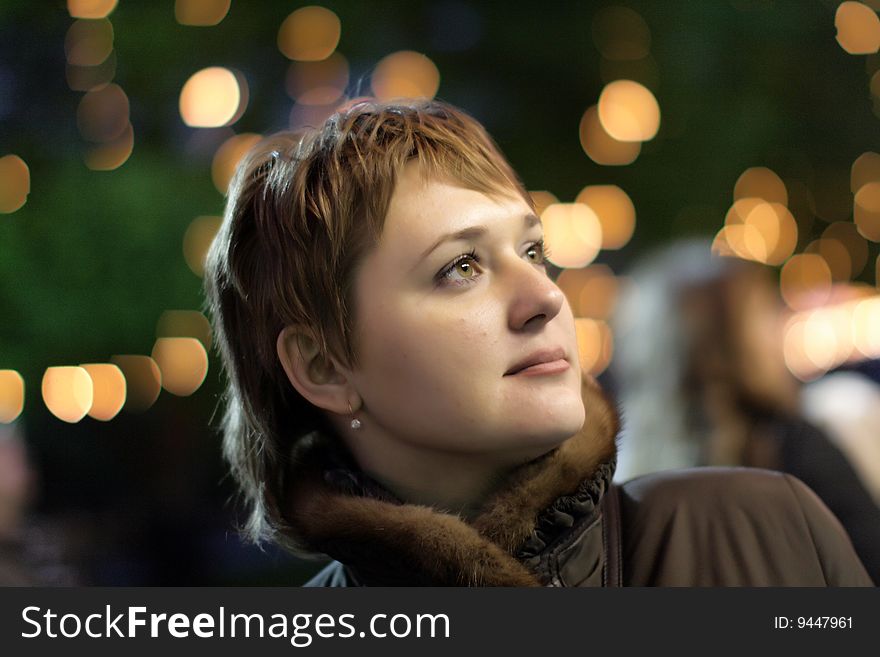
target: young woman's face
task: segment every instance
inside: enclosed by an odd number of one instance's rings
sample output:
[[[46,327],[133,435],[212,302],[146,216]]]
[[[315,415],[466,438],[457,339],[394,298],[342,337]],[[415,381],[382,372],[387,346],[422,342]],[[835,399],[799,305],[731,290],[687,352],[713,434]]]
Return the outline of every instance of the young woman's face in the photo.
[[[527,204],[517,195],[495,198],[442,181],[422,182],[418,165],[412,163],[403,170],[392,198],[380,242],[359,267],[356,282],[358,366],[351,375],[364,403],[364,419],[388,439],[448,453],[514,453],[540,455],[578,432],[585,419],[572,311],[562,292],[549,278],[543,264],[542,227]]]

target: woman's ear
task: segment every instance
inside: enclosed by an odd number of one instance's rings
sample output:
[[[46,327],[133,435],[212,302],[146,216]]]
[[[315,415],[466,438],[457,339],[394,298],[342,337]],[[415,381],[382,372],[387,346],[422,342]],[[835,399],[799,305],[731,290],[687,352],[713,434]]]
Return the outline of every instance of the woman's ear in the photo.
[[[343,415],[357,409],[360,405],[359,397],[349,381],[348,372],[337,363],[332,357],[321,354],[316,341],[310,332],[295,326],[288,326],[280,332],[277,341],[277,355],[290,382],[300,395],[314,405],[324,410]]]

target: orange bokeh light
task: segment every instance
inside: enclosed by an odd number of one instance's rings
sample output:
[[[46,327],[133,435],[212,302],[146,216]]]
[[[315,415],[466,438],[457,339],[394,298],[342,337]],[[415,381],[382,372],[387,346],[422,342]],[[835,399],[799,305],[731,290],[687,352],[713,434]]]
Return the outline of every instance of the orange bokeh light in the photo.
[[[10,424],[17,419],[23,410],[25,386],[24,381],[20,374],[14,370],[6,369],[0,371],[0,423]]]
[[[337,47],[341,34],[341,24],[337,15],[330,10],[319,6],[307,6],[296,10],[286,17],[280,28],[277,39],[278,49],[289,59],[299,61],[320,61],[330,56]]]
[[[556,203],[547,207],[541,215],[544,228],[544,237],[549,253],[548,259],[557,266],[573,268],[582,267],[593,261],[601,248],[602,235],[600,222],[594,211],[582,203]]]
[[[576,198],[576,203],[583,203],[590,207],[596,214],[600,222],[602,233],[602,249],[620,249],[628,243],[632,236],[635,228],[636,216],[635,207],[626,192],[616,185],[591,185],[583,188]]]
[[[169,392],[178,396],[188,396],[195,392],[201,385],[205,378],[208,368],[208,358],[205,348],[198,339],[187,337],[166,337],[157,339],[153,347],[152,356],[162,374],[162,386]]]
[[[175,0],[175,19],[179,24],[191,26],[213,26],[218,24],[224,19],[228,12],[231,4],[231,0]]]
[[[638,156],[641,149],[641,143],[620,141],[614,138],[606,132],[599,119],[597,106],[590,106],[583,115],[579,127],[579,136],[581,145],[586,154],[597,164],[609,166],[621,166],[631,164]]]
[[[528,192],[535,207],[535,214],[540,217],[543,212],[549,205],[560,202],[555,195],[548,191],[542,190]]]
[[[100,421],[108,421],[114,418],[124,406],[126,398],[126,380],[121,370],[116,365],[105,363],[97,364],[83,364],[79,366],[87,372],[92,381],[93,391],[93,401],[88,416]]]
[[[837,30],[836,38],[841,47],[849,54],[857,55],[877,53],[880,48],[880,20],[874,10],[859,2],[847,1],[841,3],[836,11],[834,24]]]
[[[212,180],[216,188],[220,193],[225,195],[230,181],[238,164],[248,151],[258,142],[262,139],[262,135],[251,133],[242,133],[229,138],[219,147],[213,158],[211,170]]]
[[[635,81],[627,80],[617,80],[606,85],[600,95],[598,106],[599,119],[606,132],[616,140],[627,142],[643,142],[652,139],[659,130],[660,120],[660,109],[656,99],[650,90]]]
[[[830,296],[832,279],[830,268],[821,255],[807,253],[794,256],[786,262],[781,271],[780,280],[780,290],[783,298],[789,307],[796,310],[806,309],[824,304]]]
[[[606,369],[611,360],[613,353],[613,337],[609,327],[605,322],[587,318],[576,318],[575,323],[578,348],[578,354],[581,370],[594,376],[599,374]]]
[[[0,158],[0,213],[9,214],[19,209],[26,203],[30,190],[30,173],[27,165],[18,155],[10,154]]]
[[[184,123],[192,127],[218,127],[232,124],[240,118],[246,108],[247,102],[247,86],[243,76],[223,67],[210,67],[201,70],[192,75],[182,87],[179,100],[179,110]]]
[[[102,19],[100,20],[76,20],[68,29],[65,39],[65,52],[68,64],[78,66],[98,66],[108,58],[113,50],[114,34],[112,25],[109,20]]]
[[[129,123],[121,135],[112,141],[95,146],[87,152],[84,159],[86,166],[90,169],[98,171],[107,171],[117,169],[128,160],[133,151],[134,139],[133,127]]]
[[[776,173],[765,167],[752,167],[744,171],[737,180],[734,189],[734,199],[755,198],[761,199],[770,203],[779,203],[786,206],[788,202],[788,196],[785,185]]]
[[[111,358],[111,362],[121,370],[126,380],[127,396],[123,408],[128,412],[143,412],[149,409],[157,400],[161,390],[161,372],[155,361],[148,356],[138,355],[116,355]]]
[[[91,90],[82,97],[77,110],[77,125],[83,138],[90,141],[100,143],[112,141],[123,135],[126,129],[130,129],[129,116],[130,107],[128,98],[122,88],[115,84],[110,85]]]
[[[45,403],[50,412],[58,418],[69,423],[76,423],[83,419],[91,408],[93,401],[93,383],[86,370],[80,367],[50,367],[45,371],[42,381],[42,395]]]
[[[854,202],[854,221],[858,231],[866,239],[876,242],[880,242],[880,182],[871,182],[862,186],[855,195]]]
[[[68,11],[71,17],[85,19],[101,19],[107,17],[117,6],[118,0],[67,0],[67,5]]]
[[[303,105],[329,105],[338,101],[344,95],[349,79],[349,68],[347,60],[340,53],[334,53],[324,60],[315,62],[294,62],[289,66],[286,82],[286,88],[289,95],[299,103]]]
[[[204,275],[205,262],[208,250],[221,225],[222,218],[218,216],[199,216],[192,221],[186,231],[183,238],[183,252],[185,260],[190,269],[200,278]]]
[[[210,349],[212,342],[212,334],[210,324],[205,315],[198,311],[188,310],[169,310],[163,312],[157,323],[156,332],[157,337],[188,337],[197,339],[202,343],[206,350]]]
[[[619,287],[617,279],[608,266],[595,264],[581,269],[566,269],[561,272],[556,282],[568,299],[574,315],[578,317],[597,319],[607,319],[611,316],[617,300]]]
[[[412,51],[398,51],[385,57],[376,65],[371,78],[371,87],[376,98],[381,101],[386,101],[399,98],[433,98],[437,93],[440,82],[440,74],[435,64],[426,55]]]
[[[872,152],[865,152],[855,160],[851,168],[851,182],[850,189],[853,194],[857,193],[860,188],[866,184],[873,182],[880,182],[880,154]]]

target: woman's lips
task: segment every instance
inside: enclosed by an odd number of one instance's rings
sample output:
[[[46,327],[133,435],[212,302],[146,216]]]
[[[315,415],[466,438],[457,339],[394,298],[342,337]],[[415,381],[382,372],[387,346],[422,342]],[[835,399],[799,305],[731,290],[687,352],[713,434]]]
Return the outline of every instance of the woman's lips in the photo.
[[[543,376],[561,373],[569,369],[570,365],[566,359],[558,359],[552,361],[540,363],[524,368],[508,376]]]

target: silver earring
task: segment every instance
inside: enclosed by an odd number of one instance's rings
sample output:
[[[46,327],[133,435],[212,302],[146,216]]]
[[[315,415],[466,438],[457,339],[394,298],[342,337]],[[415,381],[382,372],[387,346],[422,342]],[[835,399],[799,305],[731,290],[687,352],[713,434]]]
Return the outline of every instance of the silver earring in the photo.
[[[357,418],[352,418],[350,425],[353,430],[359,430],[362,425],[361,421]],[[349,403],[349,410],[350,414],[353,414],[352,405]]]

